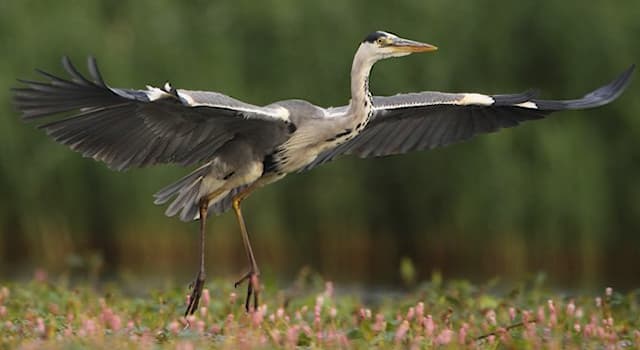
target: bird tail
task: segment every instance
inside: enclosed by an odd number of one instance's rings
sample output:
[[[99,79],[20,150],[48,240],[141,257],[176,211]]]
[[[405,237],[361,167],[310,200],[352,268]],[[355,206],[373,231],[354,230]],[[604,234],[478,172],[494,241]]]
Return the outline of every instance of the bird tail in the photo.
[[[168,216],[174,216],[179,213],[179,217],[183,221],[199,220],[199,202],[203,195],[203,191],[210,192],[213,190],[203,182],[209,170],[210,163],[207,163],[195,170],[191,173],[157,192],[153,195],[155,199],[154,204],[162,205],[168,202],[171,198],[175,197],[164,213]],[[209,214],[213,213],[217,215],[224,213],[231,208],[232,200],[245,186],[240,186],[229,191],[225,191],[209,202]]]
[[[200,190],[203,180],[207,173],[208,168],[211,164],[207,163],[177,181],[162,189],[153,195],[155,199],[153,203],[159,205],[167,203],[173,197],[175,197],[164,213],[168,216],[173,216],[180,213],[179,217],[183,221],[190,221],[195,219],[198,214],[198,203],[200,199]]]

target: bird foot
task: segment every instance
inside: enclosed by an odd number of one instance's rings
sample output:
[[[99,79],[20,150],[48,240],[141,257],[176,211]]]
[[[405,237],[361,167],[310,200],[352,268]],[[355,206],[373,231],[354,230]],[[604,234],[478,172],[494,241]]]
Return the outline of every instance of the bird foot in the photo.
[[[247,280],[247,294],[245,302],[245,308],[247,312],[251,311],[250,307],[250,303],[253,295],[253,311],[257,310],[258,306],[258,295],[260,290],[259,273],[251,269],[250,271],[237,281],[234,284],[234,288],[236,288],[241,284]]]
[[[185,312],[185,317],[191,315],[195,313],[198,307],[199,301],[202,295],[205,279],[203,275],[199,273],[194,281],[190,283],[189,288],[191,290],[191,294],[189,298],[189,303]]]

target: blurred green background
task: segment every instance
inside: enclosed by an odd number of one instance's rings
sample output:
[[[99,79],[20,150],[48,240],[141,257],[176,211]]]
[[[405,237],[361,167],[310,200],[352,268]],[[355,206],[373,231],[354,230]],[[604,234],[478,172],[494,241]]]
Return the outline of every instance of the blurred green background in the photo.
[[[15,78],[36,78],[33,67],[61,74],[60,57],[68,54],[83,68],[87,54],[96,55],[105,78],[112,86],[139,88],[171,81],[175,87],[219,91],[256,104],[267,104],[279,99],[302,98],[324,106],[347,104],[349,96],[349,72],[354,50],[365,35],[379,28],[440,46],[438,53],[380,62],[373,70],[371,88],[378,96],[420,90],[469,91],[504,94],[539,87],[543,97],[574,98],[610,80],[632,63],[640,63],[640,3],[636,0],[603,1],[447,1],[248,1],[0,1],[0,141],[0,278],[17,278],[40,266],[53,273],[144,276],[188,283],[197,268],[197,223],[186,224],[162,215],[165,208],[152,205],[152,193],[191,170],[167,166],[116,173],[55,143],[32,126],[21,123],[10,101],[9,88],[17,85]],[[444,149],[384,159],[343,159],[262,189],[245,202],[245,213],[259,264],[267,278],[291,280],[302,266],[308,266],[330,279],[350,283],[395,286],[401,283],[400,265],[413,266],[417,278],[426,278],[436,269],[448,277],[517,279],[543,270],[559,288],[613,286],[621,289],[640,285],[640,82],[637,75],[625,94],[611,105],[591,111],[565,113]],[[209,276],[240,276],[247,264],[233,214],[210,219],[207,264]]]

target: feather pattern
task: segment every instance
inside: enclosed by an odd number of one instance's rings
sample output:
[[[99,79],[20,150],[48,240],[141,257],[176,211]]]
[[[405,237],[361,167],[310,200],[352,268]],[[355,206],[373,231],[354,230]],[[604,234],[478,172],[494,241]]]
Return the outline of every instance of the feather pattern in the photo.
[[[70,79],[66,79],[41,71],[37,71],[46,78],[46,82],[19,80],[26,86],[14,89],[14,101],[25,121],[41,121],[54,115],[64,115],[38,125],[58,142],[66,145],[88,157],[104,162],[110,167],[118,170],[164,163],[176,163],[184,166],[205,162],[211,159],[219,148],[230,140],[239,137],[249,140],[256,149],[267,151],[286,140],[288,133],[288,111],[280,106],[260,107],[248,104],[216,92],[176,90],[166,83],[166,90],[150,87],[146,90],[119,89],[108,87],[99,71],[95,59],[89,57],[88,70],[92,80],[88,79],[78,71],[68,58],[64,57],[62,63]]]
[[[577,99],[569,100],[547,100],[537,99],[534,91],[528,91],[520,94],[498,95],[488,95],[464,93],[455,94],[438,92],[427,92],[403,94],[383,97],[377,96],[373,98],[374,114],[366,128],[355,138],[323,153],[300,171],[306,171],[332,160],[342,155],[354,155],[362,158],[392,155],[435,148],[467,140],[478,134],[491,133],[503,128],[514,127],[527,120],[541,119],[555,111],[593,108],[604,105],[616,99],[622,92],[628,83],[636,66],[632,66],[611,82]],[[337,107],[329,111],[341,111],[345,107]]]

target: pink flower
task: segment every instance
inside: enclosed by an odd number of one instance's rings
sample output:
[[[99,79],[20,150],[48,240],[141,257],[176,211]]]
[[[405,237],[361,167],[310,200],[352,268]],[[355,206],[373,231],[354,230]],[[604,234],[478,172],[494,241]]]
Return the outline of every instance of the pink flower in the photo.
[[[412,307],[411,306],[408,310],[407,314],[405,318],[409,321],[411,321],[414,317],[415,313],[415,309]]]
[[[3,301],[9,298],[10,294],[10,290],[6,287],[2,287],[0,290],[0,300]]]
[[[436,343],[442,345],[446,345],[450,343],[453,337],[454,333],[452,330],[448,329],[443,329],[441,333],[436,337],[435,342]]]
[[[3,305],[1,306],[0,307],[0,317],[5,317],[7,314],[7,308]]]
[[[607,297],[611,297],[613,292],[613,289],[611,287],[607,287],[605,290],[605,293]]]
[[[34,272],[34,280],[38,282],[46,282],[48,278],[48,275],[46,271],[42,268],[37,268]]]
[[[398,328],[395,334],[395,343],[399,343],[403,341],[410,327],[409,326],[409,322],[405,319]]]
[[[200,307],[200,316],[203,318],[205,318],[207,314],[207,308],[205,306],[201,306],[203,307]]]
[[[220,334],[221,332],[221,327],[215,324],[210,327],[210,333],[215,334]]]
[[[120,330],[122,326],[122,324],[120,316],[116,315],[115,315],[110,319],[109,324],[109,326],[111,330],[116,331]]]
[[[386,323],[384,317],[384,315],[380,313],[377,313],[375,318],[375,322],[372,328],[374,331],[379,332],[384,331],[386,328]]]
[[[516,309],[514,307],[510,307],[508,311],[509,313],[509,317],[512,322],[515,320],[516,316]]]
[[[433,333],[435,329],[435,325],[433,319],[431,315],[427,315],[425,319],[423,321],[424,326],[426,335],[430,337]]]
[[[195,346],[193,342],[191,341],[181,341],[176,344],[176,350],[194,350],[195,348]]]
[[[458,340],[459,344],[466,344],[467,333],[468,331],[469,326],[467,323],[463,323],[458,333]]]
[[[326,297],[330,298],[333,296],[334,292],[334,287],[332,282],[331,281],[327,281],[325,284],[325,289],[324,293]]]
[[[176,321],[174,320],[169,324],[168,329],[172,334],[176,335],[179,333],[180,329],[180,324]]]
[[[35,332],[41,336],[44,336],[46,333],[46,329],[45,324],[43,318],[39,317],[38,317],[36,321]]]
[[[88,319],[83,322],[83,326],[82,327],[81,332],[85,335],[91,336],[96,334],[97,330],[96,322],[92,319]]]
[[[490,324],[494,326],[497,324],[496,315],[495,311],[493,309],[489,309],[491,310],[488,310],[485,316],[487,320]]]
[[[205,327],[205,322],[203,320],[199,320],[196,322],[196,326],[195,328],[197,332],[201,334],[204,333]]]
[[[576,308],[574,301],[575,300],[570,300],[568,304],[567,303],[566,312],[567,316],[572,317],[574,316]]]
[[[421,321],[424,315],[424,304],[423,302],[419,302],[416,306],[415,313],[416,311],[416,318]]]
[[[291,346],[295,346],[297,345],[300,331],[300,327],[298,325],[294,325],[287,330],[287,334],[286,339],[287,337],[287,343]]]
[[[204,288],[202,294],[202,301],[204,306],[207,307],[209,306],[210,302],[210,291],[206,288]]]
[[[546,317],[545,311],[543,307],[544,306],[539,306],[537,310],[537,322],[539,322],[541,323],[545,321]]]

